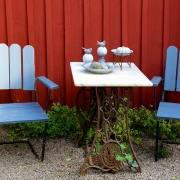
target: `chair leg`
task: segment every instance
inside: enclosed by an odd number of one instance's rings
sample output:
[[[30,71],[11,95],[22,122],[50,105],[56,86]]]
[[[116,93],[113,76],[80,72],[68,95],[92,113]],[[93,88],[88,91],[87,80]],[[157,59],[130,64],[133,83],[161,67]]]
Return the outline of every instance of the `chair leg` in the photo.
[[[158,147],[159,133],[159,120],[157,120],[156,129],[156,141],[155,154],[155,161],[158,161]]]
[[[46,135],[48,126],[48,122],[45,122],[44,136],[43,139],[42,151],[41,162],[43,162],[44,158],[45,149],[46,139]]]

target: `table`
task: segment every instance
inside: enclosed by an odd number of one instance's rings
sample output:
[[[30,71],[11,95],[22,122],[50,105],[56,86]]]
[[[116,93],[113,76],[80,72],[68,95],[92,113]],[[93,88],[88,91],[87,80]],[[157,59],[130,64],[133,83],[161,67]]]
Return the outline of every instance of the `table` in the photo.
[[[84,132],[85,134],[90,127],[94,122],[96,125],[96,130],[93,141],[90,147],[87,147],[87,154],[85,158],[81,168],[80,175],[83,175],[88,168],[96,168],[100,169],[105,172],[110,171],[119,171],[126,166],[136,170],[137,172],[141,172],[141,168],[131,142],[129,125],[128,116],[128,111],[133,87],[144,87],[153,86],[152,82],[140,71],[134,63],[131,63],[131,67],[126,63],[122,63],[122,70],[120,70],[118,64],[111,73],[107,74],[95,74],[88,71],[82,67],[83,62],[70,62],[71,69],[74,83],[74,86],[81,87],[76,97],[76,107],[78,111],[85,121],[84,128]]]

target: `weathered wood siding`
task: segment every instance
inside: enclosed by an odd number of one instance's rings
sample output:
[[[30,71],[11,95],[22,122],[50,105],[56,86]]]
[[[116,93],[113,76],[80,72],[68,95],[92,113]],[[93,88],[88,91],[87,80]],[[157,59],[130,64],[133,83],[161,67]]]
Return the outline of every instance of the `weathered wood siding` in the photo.
[[[119,46],[127,46],[134,51],[131,59],[142,71],[150,80],[155,75],[162,75],[164,66],[166,49],[169,45],[176,45],[180,50],[180,18],[179,14],[180,0],[0,0],[0,43],[5,43],[9,45],[13,43],[18,43],[22,47],[29,44],[35,47],[36,72],[36,76],[45,75],[56,83],[60,85],[60,89],[55,91],[52,96],[53,101],[60,101],[65,105],[74,106],[76,94],[79,88],[74,87],[70,67],[70,61],[82,61],[83,52],[82,47],[92,47],[94,59],[99,58],[96,52],[97,46],[97,41],[106,40],[108,52],[105,58],[108,61],[112,61],[112,54],[110,50]],[[142,104],[148,105],[153,103],[153,88],[134,88],[132,98],[133,106],[139,106]],[[21,101],[27,101],[31,100],[31,94],[20,91],[1,91],[0,102]],[[47,94],[44,88],[38,85],[38,100],[44,105]],[[160,99],[161,89],[158,87],[158,102]],[[173,95],[170,99],[178,100],[179,96]]]

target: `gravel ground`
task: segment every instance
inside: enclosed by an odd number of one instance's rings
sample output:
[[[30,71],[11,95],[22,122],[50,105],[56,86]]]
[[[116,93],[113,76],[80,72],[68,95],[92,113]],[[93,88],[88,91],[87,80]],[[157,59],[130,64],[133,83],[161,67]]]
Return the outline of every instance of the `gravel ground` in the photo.
[[[45,158],[43,162],[38,162],[37,160],[31,152],[28,146],[24,145],[24,149],[19,149],[16,144],[8,145],[0,145],[0,180],[62,180],[122,180],[176,180],[180,180],[180,146],[176,145],[166,145],[170,152],[170,156],[164,159],[160,159],[158,162],[154,162],[154,140],[149,138],[144,138],[142,144],[138,146],[134,146],[135,151],[141,165],[142,169],[142,173],[138,173],[134,172],[129,169],[125,169],[119,172],[115,173],[105,173],[99,170],[95,169],[88,169],[85,173],[83,177],[79,177],[79,171],[85,157],[85,151],[83,146],[79,148],[76,147],[73,142],[68,139],[62,138],[58,139],[47,139]],[[39,155],[41,150],[42,139],[38,138],[34,138],[30,141],[32,141]],[[3,137],[1,129],[0,135]]]

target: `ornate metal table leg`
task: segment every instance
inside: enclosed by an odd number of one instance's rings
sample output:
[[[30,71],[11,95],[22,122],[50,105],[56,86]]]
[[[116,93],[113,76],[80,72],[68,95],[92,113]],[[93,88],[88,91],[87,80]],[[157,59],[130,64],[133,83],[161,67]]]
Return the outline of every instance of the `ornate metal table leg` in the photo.
[[[95,88],[90,88],[82,87],[78,92],[77,96],[76,97],[76,108],[78,113],[84,120],[81,126],[83,129],[83,135],[79,137],[76,138],[76,144],[79,146],[80,143],[83,138],[86,134],[90,127],[92,123],[96,122],[97,120],[96,115],[97,117],[97,103],[95,91]]]
[[[128,100],[126,114],[126,124],[127,124],[126,126],[128,138],[128,140],[132,153],[134,160],[132,164],[129,164],[137,170],[137,171],[141,173],[142,172],[141,167],[136,155],[134,150],[133,147],[130,136],[130,130],[129,126],[128,113],[129,108],[130,98],[132,94],[132,87],[127,87],[126,89],[128,90],[129,88]]]
[[[119,171],[126,166],[133,168],[138,172],[141,172],[141,168],[135,153],[131,142],[129,130],[128,113],[130,98],[132,93],[132,89],[131,87],[118,89],[118,88],[99,88],[95,87],[98,107],[98,117],[96,130],[95,134],[94,139],[91,146],[88,150],[87,156],[86,157],[81,168],[80,175],[83,175],[85,171],[89,168],[97,168],[103,171]],[[119,89],[121,90],[118,92]]]

